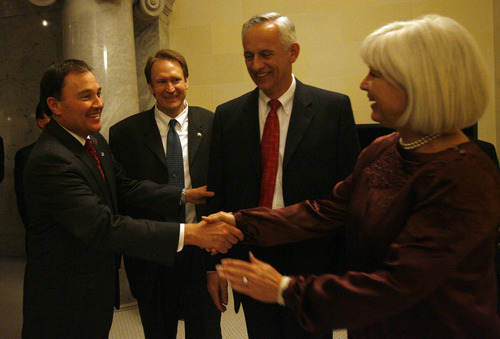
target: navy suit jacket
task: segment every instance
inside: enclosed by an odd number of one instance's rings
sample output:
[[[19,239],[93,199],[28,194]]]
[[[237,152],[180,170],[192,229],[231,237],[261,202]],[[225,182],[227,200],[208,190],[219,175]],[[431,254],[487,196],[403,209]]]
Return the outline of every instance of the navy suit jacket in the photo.
[[[359,143],[349,98],[345,95],[306,85],[297,80],[284,154],[282,183],[284,200],[286,206],[307,200],[324,198],[331,192],[335,184],[345,178],[351,173],[359,152]],[[208,202],[210,213],[222,210],[231,212],[258,206],[261,177],[261,160],[258,103],[259,90],[257,88],[251,92],[218,106],[214,116],[213,134],[210,155],[208,189],[216,193]],[[230,252],[231,256],[247,259],[249,249],[260,259],[269,263],[283,274],[298,274],[331,272],[338,269],[342,261],[339,257],[342,249],[332,250],[331,237],[266,248],[236,246]]]
[[[97,151],[106,179],[105,181],[89,152],[53,119],[46,126],[32,151],[25,168],[23,177],[28,210],[28,253],[24,284],[24,310],[23,337],[29,338],[50,337],[95,338],[108,335],[118,294],[117,263],[117,254],[133,255],[171,265],[175,257],[179,234],[178,224],[145,220],[137,220],[116,214],[119,201],[133,210],[161,210],[177,208],[178,199],[163,186],[150,182],[140,182],[128,179],[117,162],[113,160],[111,152],[104,138],[98,133],[91,136]]]
[[[115,157],[130,178],[141,180],[146,179],[161,184],[168,184],[168,169],[165,152],[155,119],[154,107],[149,110],[136,114],[121,121],[110,128],[110,146]],[[208,159],[213,113],[205,109],[194,106],[189,106],[188,113],[188,136],[189,168],[193,188],[207,185]],[[153,291],[161,267],[159,263],[132,257],[125,257],[125,263],[132,294],[138,299],[149,300]],[[178,257],[172,270],[176,277],[183,276],[189,277],[175,285],[190,283],[198,285],[201,290],[206,290],[206,273],[204,269],[204,250],[191,246],[186,246],[181,253],[186,259],[181,263]],[[121,213],[137,218],[146,218],[156,220],[177,220],[179,209],[173,213],[166,211],[159,213],[148,211],[138,211],[134,212],[119,206]],[[206,205],[196,205],[197,219],[201,221],[201,216],[206,215]],[[178,206],[182,188],[171,186],[172,191],[178,198]],[[184,286],[178,286],[179,291]]]

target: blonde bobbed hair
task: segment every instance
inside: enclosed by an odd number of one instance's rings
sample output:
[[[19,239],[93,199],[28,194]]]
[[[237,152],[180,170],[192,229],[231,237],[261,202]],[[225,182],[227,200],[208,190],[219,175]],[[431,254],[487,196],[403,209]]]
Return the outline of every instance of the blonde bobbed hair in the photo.
[[[409,126],[412,131],[429,135],[447,133],[468,127],[476,123],[484,112],[488,99],[488,80],[486,68],[474,38],[465,28],[452,19],[436,15],[428,15],[414,20],[402,22],[394,22],[383,27],[370,34],[364,41],[361,48],[361,57],[369,67],[381,73],[391,83],[404,89],[408,98],[407,108],[397,123],[398,127]]]

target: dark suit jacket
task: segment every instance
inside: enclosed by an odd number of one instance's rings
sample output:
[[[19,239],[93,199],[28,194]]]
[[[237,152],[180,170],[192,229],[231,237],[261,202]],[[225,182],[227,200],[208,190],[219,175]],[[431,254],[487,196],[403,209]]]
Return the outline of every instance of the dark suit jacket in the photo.
[[[332,92],[306,85],[297,80],[290,122],[287,135],[283,165],[283,192],[285,205],[290,205],[309,199],[317,199],[325,197],[330,193],[336,183],[342,180],[351,173],[359,152],[359,143],[349,98],[342,94]],[[208,189],[215,192],[215,196],[208,202],[210,213],[220,210],[233,211],[257,206],[259,201],[261,173],[260,139],[258,111],[258,89],[219,106],[215,112],[210,159]],[[339,258],[332,257],[331,240],[324,238],[269,248],[250,248],[256,257],[269,263],[283,274],[316,273],[330,272],[338,268]],[[248,248],[236,245],[230,256],[242,257],[248,260]]]
[[[35,142],[29,145],[18,150],[15,155],[14,180],[16,199],[19,212],[25,228],[27,224],[27,214],[23,183],[22,181],[24,168],[31,152],[35,145]]]
[[[497,310],[500,315],[500,230],[497,234],[497,240],[495,256],[495,264],[497,279]],[[499,169],[500,167],[495,147],[494,145],[488,142],[481,140],[473,139],[483,152],[485,152],[495,164]]]
[[[139,182],[128,179],[117,162],[113,160],[111,152],[104,138],[99,133],[91,136],[96,148],[106,179],[105,183],[92,157],[78,141],[52,119],[45,127],[29,158],[24,171],[24,184],[28,208],[28,252],[24,284],[24,310],[23,337],[30,338],[50,337],[95,338],[106,336],[110,329],[114,305],[117,300],[117,253],[133,255],[171,265],[176,253],[179,235],[178,224],[139,220],[117,215],[118,201],[132,209],[165,210],[177,208],[177,197],[165,187],[151,182]]]
[[[0,136],[0,183],[1,183],[4,177],[4,153],[3,140]]]
[[[499,167],[499,161],[497,155],[496,150],[494,145],[488,142],[476,139],[471,139],[479,146],[482,151],[486,153],[493,162]]]
[[[135,179],[147,179],[162,184],[168,184],[168,170],[165,153],[154,115],[154,107],[149,110],[129,117],[111,127],[110,132],[110,146],[117,161],[120,162],[129,177]],[[211,137],[211,127],[213,119],[213,113],[200,107],[189,106],[188,113],[188,145],[190,174],[193,188],[206,185],[207,180],[209,146]],[[136,258],[125,257],[125,263],[132,293],[137,299],[146,300],[150,298],[161,266],[157,263]],[[181,253],[177,255],[175,264],[171,271],[177,277],[184,276],[185,280],[179,280],[177,285],[187,283],[197,284],[202,290],[206,290],[206,273],[204,269],[204,254],[201,249],[191,246],[186,246]],[[176,220],[177,214],[159,213],[151,213],[147,211],[138,211],[138,213],[131,213],[124,209],[119,212],[138,218],[146,218],[156,220]],[[197,218],[201,221],[201,216],[206,214],[206,205],[196,205]],[[189,257],[188,261],[179,262],[180,256]],[[181,188],[175,188],[177,192],[179,202]],[[183,286],[178,286],[176,293],[183,290]]]

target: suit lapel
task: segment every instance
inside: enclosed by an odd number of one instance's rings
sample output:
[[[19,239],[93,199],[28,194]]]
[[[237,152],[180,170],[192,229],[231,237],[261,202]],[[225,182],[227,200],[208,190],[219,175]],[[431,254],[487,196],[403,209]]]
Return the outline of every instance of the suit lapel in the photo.
[[[188,152],[190,169],[191,169],[197,152],[200,145],[202,141],[206,136],[208,129],[211,127],[206,125],[200,118],[200,115],[196,114],[196,108],[192,107],[188,107]]]
[[[257,87],[249,96],[243,107],[242,116],[240,120],[241,124],[238,128],[243,136],[243,140],[247,140],[247,149],[251,162],[254,166],[253,167],[259,177],[261,174],[261,146],[259,122],[258,99],[259,92]]]
[[[90,155],[90,160],[92,164],[92,172],[97,181],[99,182],[102,189],[103,193],[108,201],[108,205],[113,206],[116,212],[117,208],[115,202],[118,200],[111,198],[111,191],[108,187],[116,187],[116,180],[113,167],[111,158],[111,154],[107,154],[107,153],[96,137],[92,135],[90,137],[93,143],[100,161],[100,164],[106,179],[105,182],[100,172],[92,157]],[[87,163],[89,160],[83,160]]]
[[[283,165],[283,169],[285,169],[301,141],[311,122],[314,115],[314,111],[312,108],[312,103],[311,96],[307,94],[307,90],[303,84],[300,81],[296,80],[296,88],[294,96],[293,106],[287,135]]]
[[[90,187],[98,186],[102,194],[108,201],[111,205],[111,198],[109,189],[102,176],[93,158],[83,145],[59,125],[53,118],[46,126],[48,132],[58,139],[63,145],[75,155],[75,157],[81,161],[89,171],[91,175],[83,178],[87,180]],[[92,141],[94,142],[98,156],[99,156],[102,151],[96,145],[99,142],[92,136]],[[104,167],[108,167],[104,173],[106,175],[114,177],[114,174],[110,170],[109,165]],[[101,167],[103,162],[101,161]]]
[[[149,148],[154,155],[160,160],[167,169],[166,156],[162,141],[154,115],[154,107],[149,111],[147,112],[146,117],[145,123],[143,127],[143,136],[145,145]]]

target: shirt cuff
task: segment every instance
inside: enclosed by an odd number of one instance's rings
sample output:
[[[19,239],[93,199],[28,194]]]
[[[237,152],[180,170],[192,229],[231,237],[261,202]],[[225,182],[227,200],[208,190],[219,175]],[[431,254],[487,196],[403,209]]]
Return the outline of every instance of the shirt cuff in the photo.
[[[178,252],[182,251],[184,244],[184,233],[185,225],[184,223],[180,223],[179,226],[179,239],[178,243],[177,252]]]
[[[283,296],[283,291],[286,290],[292,278],[289,276],[283,276],[280,283],[278,293],[277,303],[283,306],[285,306],[285,302]]]

